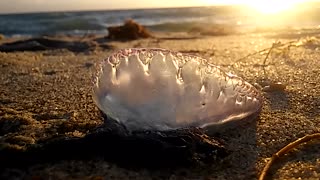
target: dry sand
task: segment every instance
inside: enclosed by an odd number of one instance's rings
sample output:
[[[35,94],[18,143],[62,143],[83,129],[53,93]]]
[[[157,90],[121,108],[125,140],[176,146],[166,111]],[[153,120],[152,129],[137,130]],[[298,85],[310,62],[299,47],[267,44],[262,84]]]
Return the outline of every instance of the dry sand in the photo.
[[[220,135],[232,153],[222,161],[205,167],[193,168],[182,168],[151,170],[147,168],[124,168],[99,158],[90,160],[66,160],[34,165],[23,169],[15,168],[6,168],[2,170],[0,177],[7,179],[19,178],[36,179],[181,179],[256,179],[265,164],[268,157],[290,142],[305,135],[320,132],[320,40],[318,36],[310,43],[300,47],[292,47],[288,53],[284,50],[273,53],[266,63],[271,63],[263,69],[261,65],[266,54],[258,54],[244,59],[233,68],[229,66],[237,60],[249,54],[271,46],[277,40],[284,42],[297,40],[298,36],[286,36],[278,34],[269,35],[263,34],[208,37],[204,36],[192,38],[182,34],[162,34],[163,39],[149,39],[126,42],[109,42],[115,49],[98,49],[79,53],[66,50],[51,50],[32,52],[24,52],[0,53],[0,135],[1,147],[9,147],[23,150],[26,146],[56,135],[62,135],[72,137],[82,136],[102,123],[102,118],[91,98],[91,79],[94,72],[94,64],[107,56],[116,49],[131,47],[157,47],[180,51],[199,55],[208,59],[215,64],[221,65],[224,69],[235,73],[251,83],[258,83],[263,86],[271,82],[280,82],[286,85],[286,89],[282,91],[276,91],[262,92],[265,98],[264,105],[259,117],[246,128],[241,128],[226,132]],[[271,172],[273,179],[320,179],[320,144],[319,140],[303,146],[283,158],[272,168]]]

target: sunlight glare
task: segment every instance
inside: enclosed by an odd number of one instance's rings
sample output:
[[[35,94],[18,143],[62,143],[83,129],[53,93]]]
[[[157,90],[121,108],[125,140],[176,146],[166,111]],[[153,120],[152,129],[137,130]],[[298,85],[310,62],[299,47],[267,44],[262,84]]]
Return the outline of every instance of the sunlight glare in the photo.
[[[263,14],[273,14],[280,13],[287,10],[293,9],[295,5],[304,1],[305,0],[247,0],[245,4],[253,8],[259,12]]]

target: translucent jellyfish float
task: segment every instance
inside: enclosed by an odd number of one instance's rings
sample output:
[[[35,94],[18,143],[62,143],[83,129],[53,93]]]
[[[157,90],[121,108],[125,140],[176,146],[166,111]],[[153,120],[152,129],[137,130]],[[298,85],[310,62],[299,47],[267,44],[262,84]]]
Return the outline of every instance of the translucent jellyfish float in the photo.
[[[164,131],[192,127],[206,128],[231,122],[240,121],[254,114],[258,114],[262,105],[262,99],[258,90],[253,86],[239,77],[231,74],[226,73],[217,66],[210,64],[207,60],[200,57],[189,55],[162,49],[124,49],[113,54],[99,64],[94,81],[93,95],[94,101],[103,113],[122,124],[130,131],[145,130],[149,130]]]

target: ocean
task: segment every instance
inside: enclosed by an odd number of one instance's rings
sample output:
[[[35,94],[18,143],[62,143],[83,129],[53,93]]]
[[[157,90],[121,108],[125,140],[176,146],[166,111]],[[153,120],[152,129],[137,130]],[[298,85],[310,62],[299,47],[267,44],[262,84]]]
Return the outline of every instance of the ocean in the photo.
[[[63,34],[72,35],[95,34],[108,34],[107,27],[111,26],[120,25],[127,19],[132,19],[153,31],[185,31],[189,29],[195,24],[212,24],[227,25],[239,29],[244,30],[262,27],[277,28],[282,27],[307,28],[319,28],[320,22],[320,4],[306,6],[306,7],[284,15],[263,15],[257,16],[257,13],[240,6],[225,6],[203,7],[179,8],[153,9],[121,10],[92,11],[72,12],[58,12],[38,13],[16,14],[4,14],[0,15],[0,34],[9,37],[52,35]]]

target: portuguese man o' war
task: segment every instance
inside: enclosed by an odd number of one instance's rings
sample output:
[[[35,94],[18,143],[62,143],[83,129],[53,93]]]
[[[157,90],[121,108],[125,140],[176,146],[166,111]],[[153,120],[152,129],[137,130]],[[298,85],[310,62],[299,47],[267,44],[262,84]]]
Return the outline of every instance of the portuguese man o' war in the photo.
[[[94,78],[93,97],[100,110],[108,116],[124,125],[129,131],[144,130],[157,130],[161,131],[192,127],[198,127],[203,128],[222,124],[243,119],[260,111],[262,104],[262,98],[258,90],[250,84],[239,77],[226,73],[217,66],[211,64],[206,60],[199,57],[163,49],[141,49],[137,48],[120,50],[98,64],[97,71]]]

